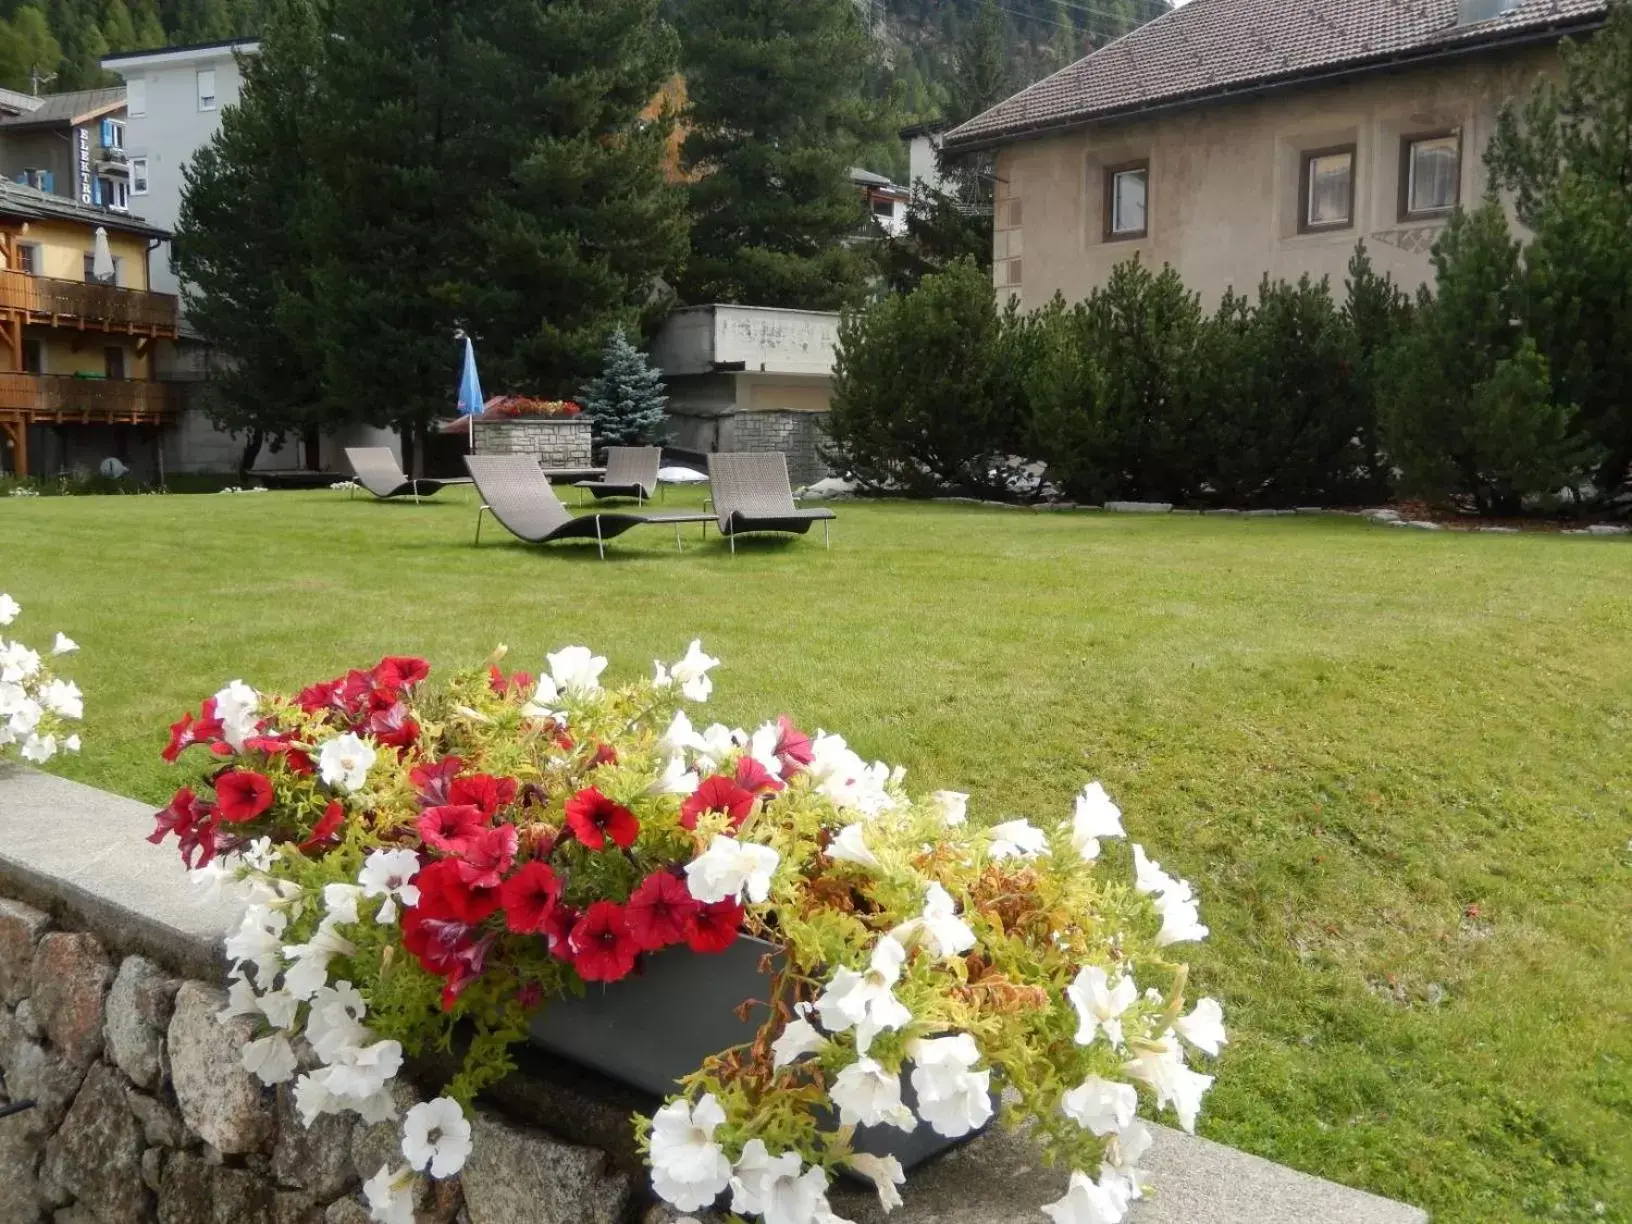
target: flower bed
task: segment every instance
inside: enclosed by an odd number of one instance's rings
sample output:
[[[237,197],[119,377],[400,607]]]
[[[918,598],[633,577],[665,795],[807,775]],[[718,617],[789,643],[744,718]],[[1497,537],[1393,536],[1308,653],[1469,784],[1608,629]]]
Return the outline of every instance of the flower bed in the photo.
[[[234,682],[173,727],[167,760],[193,749],[209,755],[207,771],[158,814],[154,842],[174,835],[191,870],[221,872],[229,859],[258,895],[226,949],[234,967],[228,1015],[255,1017],[262,1034],[244,1050],[245,1065],[268,1084],[290,1082],[303,1120],[350,1110],[373,1122],[396,1117],[389,1085],[407,1054],[447,1043],[456,1025],[470,1029],[469,1055],[442,1097],[403,1118],[403,1168],[382,1167],[365,1188],[377,1221],[411,1221],[415,1175],[454,1176],[470,1150],[465,1112],[475,1094],[511,1069],[508,1052],[548,1000],[625,979],[669,948],[716,956],[751,934],[781,952],[765,994],[769,1018],[750,1043],[707,1058],[640,1132],[657,1194],[684,1212],[720,1205],[779,1224],[831,1224],[825,1189],[839,1171],[871,1179],[886,1210],[899,1202],[900,1162],[857,1149],[857,1127],[964,1137],[990,1122],[997,1088],[1015,1091],[1003,1121],[1030,1127],[1050,1157],[1073,1171],[1068,1195],[1047,1210],[1062,1224],[1119,1221],[1144,1188],[1137,1164],[1151,1137],[1135,1116],[1141,1089],[1189,1130],[1212,1078],[1189,1068],[1185,1045],[1214,1056],[1225,1040],[1219,1004],[1205,999],[1185,1014],[1186,970],[1167,949],[1205,935],[1191,889],[1132,848],[1133,880],[1110,868],[1103,842],[1124,837],[1120,812],[1097,784],[1084,789],[1071,818],[1043,828],[1019,819],[980,829],[966,821],[965,795],[908,796],[899,770],[865,762],[836,735],[806,736],[785,716],[750,733],[714,724],[698,732],[683,707],[709,698],[714,661],[695,643],[679,663],[616,689],[599,682],[607,661],[578,646],[550,655],[545,676],[504,675],[498,664],[433,683],[423,660],[398,657],[282,698]]]
[[[79,752],[82,740],[69,726],[83,719],[83,696],[77,685],[56,675],[51,660],[76,652],[78,645],[59,631],[46,658],[21,642],[0,635],[0,761],[10,752],[31,763],[43,764],[63,752]],[[0,628],[9,627],[21,614],[21,606],[8,594],[0,593]]]

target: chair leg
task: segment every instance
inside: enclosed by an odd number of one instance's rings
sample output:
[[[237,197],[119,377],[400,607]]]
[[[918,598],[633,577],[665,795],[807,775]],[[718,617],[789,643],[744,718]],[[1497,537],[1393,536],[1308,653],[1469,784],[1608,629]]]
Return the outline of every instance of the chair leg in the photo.
[[[824,519],[824,547],[830,551],[830,521]]]
[[[677,548],[677,552],[683,552],[683,546],[681,526],[678,522],[675,526],[675,535]]]
[[[602,538],[601,531],[600,516],[595,515],[596,538],[600,560],[604,561],[605,557],[604,542]]]
[[[730,550],[733,556],[735,552],[735,541],[736,537],[734,532],[729,536]]]
[[[484,503],[479,508],[474,544],[479,547],[481,530],[483,519],[489,510],[489,506]]]

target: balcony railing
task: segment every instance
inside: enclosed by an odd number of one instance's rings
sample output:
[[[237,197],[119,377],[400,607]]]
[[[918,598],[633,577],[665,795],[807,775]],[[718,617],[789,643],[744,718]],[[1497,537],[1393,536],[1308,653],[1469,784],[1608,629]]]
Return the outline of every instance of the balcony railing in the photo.
[[[180,402],[175,384],[148,381],[104,379],[22,373],[0,373],[0,416],[19,416],[28,421],[136,423],[164,420],[174,413]]]
[[[179,302],[175,296],[92,283],[35,276],[16,271],[0,271],[0,310],[24,311],[33,321],[77,323],[132,333],[175,337],[179,330]]]

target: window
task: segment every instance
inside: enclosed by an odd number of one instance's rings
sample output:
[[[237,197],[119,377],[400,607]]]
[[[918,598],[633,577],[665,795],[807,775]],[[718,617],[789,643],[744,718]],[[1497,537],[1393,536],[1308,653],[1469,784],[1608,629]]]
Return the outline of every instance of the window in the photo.
[[[83,267],[84,281],[89,284],[97,283],[97,279],[94,271],[94,253],[90,252],[85,252],[83,259]]]
[[[1305,153],[1302,163],[1300,229],[1306,232],[1350,227],[1353,223],[1355,192],[1355,146],[1342,147]]]
[[[130,188],[128,183],[121,179],[98,179],[98,195],[101,203],[113,211],[128,212]]]
[[[42,339],[31,337],[25,337],[23,344],[23,372],[38,374],[44,373],[44,348]]]
[[[144,157],[131,158],[130,164],[131,176],[131,195],[144,195],[149,193],[149,167],[148,158]]]
[[[125,353],[122,347],[109,346],[104,349],[104,363],[105,377],[111,380],[121,380],[125,378]]]
[[[147,82],[145,78],[135,78],[130,80],[127,85],[127,114],[132,117],[141,117],[146,115],[147,109]]]
[[[1105,171],[1104,241],[1138,239],[1147,236],[1148,160],[1108,167]]]
[[[197,87],[198,111],[213,111],[217,109],[216,85],[216,71],[211,69],[197,71]]]
[[[892,200],[880,198],[875,198],[872,203],[872,212],[876,216],[888,219],[893,219],[895,211],[895,206]]]
[[[115,120],[105,119],[101,122],[101,141],[104,148],[109,149],[122,150],[124,146],[124,124]]]
[[[1455,132],[1407,138],[1402,143],[1400,220],[1440,216],[1453,210],[1459,202],[1461,167],[1460,138]]]
[[[17,247],[18,269],[22,273],[30,275],[40,275],[39,269],[41,265],[40,250],[37,245],[20,243]]]

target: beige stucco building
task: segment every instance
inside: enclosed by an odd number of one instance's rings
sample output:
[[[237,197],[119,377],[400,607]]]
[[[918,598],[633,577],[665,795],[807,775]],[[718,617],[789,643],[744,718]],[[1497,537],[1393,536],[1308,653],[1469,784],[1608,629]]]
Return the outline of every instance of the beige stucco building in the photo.
[[[1432,278],[1429,249],[1456,206],[1479,199],[1487,187],[1483,156],[1503,106],[1557,66],[1559,38],[1597,27],[1605,6],[1600,0],[1195,0],[997,106],[946,137],[949,149],[996,153],[995,284],[1031,310],[1058,293],[1076,301],[1104,282],[1114,266],[1137,255],[1151,266],[1170,264],[1211,304],[1230,287],[1250,293],[1262,277],[1327,276],[1339,288],[1357,241],[1364,239],[1376,265],[1410,290]]]

